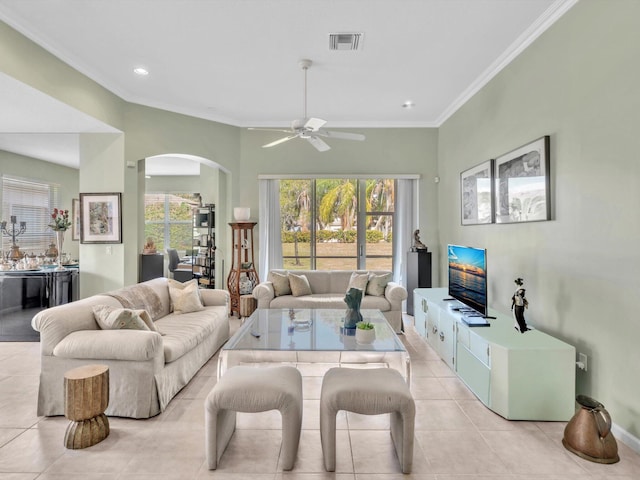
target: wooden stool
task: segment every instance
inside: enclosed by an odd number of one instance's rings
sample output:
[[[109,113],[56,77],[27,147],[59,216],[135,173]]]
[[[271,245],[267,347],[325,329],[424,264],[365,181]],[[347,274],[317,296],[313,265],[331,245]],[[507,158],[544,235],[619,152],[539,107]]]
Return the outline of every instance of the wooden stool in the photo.
[[[245,318],[251,316],[255,310],[257,305],[257,300],[253,295],[249,294],[247,295],[241,295],[239,305],[239,314],[240,318]]]
[[[71,421],[66,430],[64,441],[65,447],[71,449],[82,449],[99,443],[109,435],[109,422],[104,412],[108,405],[109,397],[109,368],[104,365],[87,365],[67,371],[64,376],[65,402],[65,417]]]

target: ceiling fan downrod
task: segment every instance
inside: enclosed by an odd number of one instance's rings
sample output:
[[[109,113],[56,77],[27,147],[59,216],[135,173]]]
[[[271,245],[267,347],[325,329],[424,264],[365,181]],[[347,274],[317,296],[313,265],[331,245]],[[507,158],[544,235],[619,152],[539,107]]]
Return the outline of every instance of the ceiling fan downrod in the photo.
[[[312,65],[312,61],[309,59],[303,59],[299,61],[299,66],[303,69],[304,75],[303,101],[303,119],[307,120],[307,72],[311,65]]]

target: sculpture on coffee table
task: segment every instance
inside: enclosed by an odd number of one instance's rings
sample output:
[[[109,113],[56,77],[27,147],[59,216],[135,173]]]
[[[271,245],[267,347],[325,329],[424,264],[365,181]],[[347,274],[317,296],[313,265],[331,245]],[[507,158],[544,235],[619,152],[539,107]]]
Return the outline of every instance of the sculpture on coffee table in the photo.
[[[363,318],[360,312],[360,308],[363,292],[361,289],[352,287],[346,294],[344,300],[348,307],[345,313],[345,318],[344,329],[355,329],[357,323],[363,320]]]

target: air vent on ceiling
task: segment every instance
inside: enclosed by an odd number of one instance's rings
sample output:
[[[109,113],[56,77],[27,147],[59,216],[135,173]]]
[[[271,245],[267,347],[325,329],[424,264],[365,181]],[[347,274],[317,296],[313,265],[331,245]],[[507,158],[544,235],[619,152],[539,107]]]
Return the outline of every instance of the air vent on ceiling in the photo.
[[[350,50],[357,50],[361,49],[363,33],[330,33],[329,36],[329,46],[330,50],[343,50],[341,51]]]

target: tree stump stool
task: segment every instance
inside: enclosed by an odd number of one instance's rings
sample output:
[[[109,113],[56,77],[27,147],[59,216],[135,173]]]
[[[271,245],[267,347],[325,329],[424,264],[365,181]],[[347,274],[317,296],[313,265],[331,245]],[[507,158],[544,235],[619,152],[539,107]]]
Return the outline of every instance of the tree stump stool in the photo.
[[[104,413],[108,405],[109,397],[109,368],[104,365],[87,365],[67,371],[64,376],[65,406],[65,417],[71,421],[66,430],[64,441],[65,447],[71,449],[80,449],[92,446],[104,440],[109,434],[109,422]]]
[[[253,295],[250,294],[246,295],[241,295],[240,297],[239,310],[239,314],[240,318],[245,318],[251,316],[255,310],[257,305],[257,300]]]

